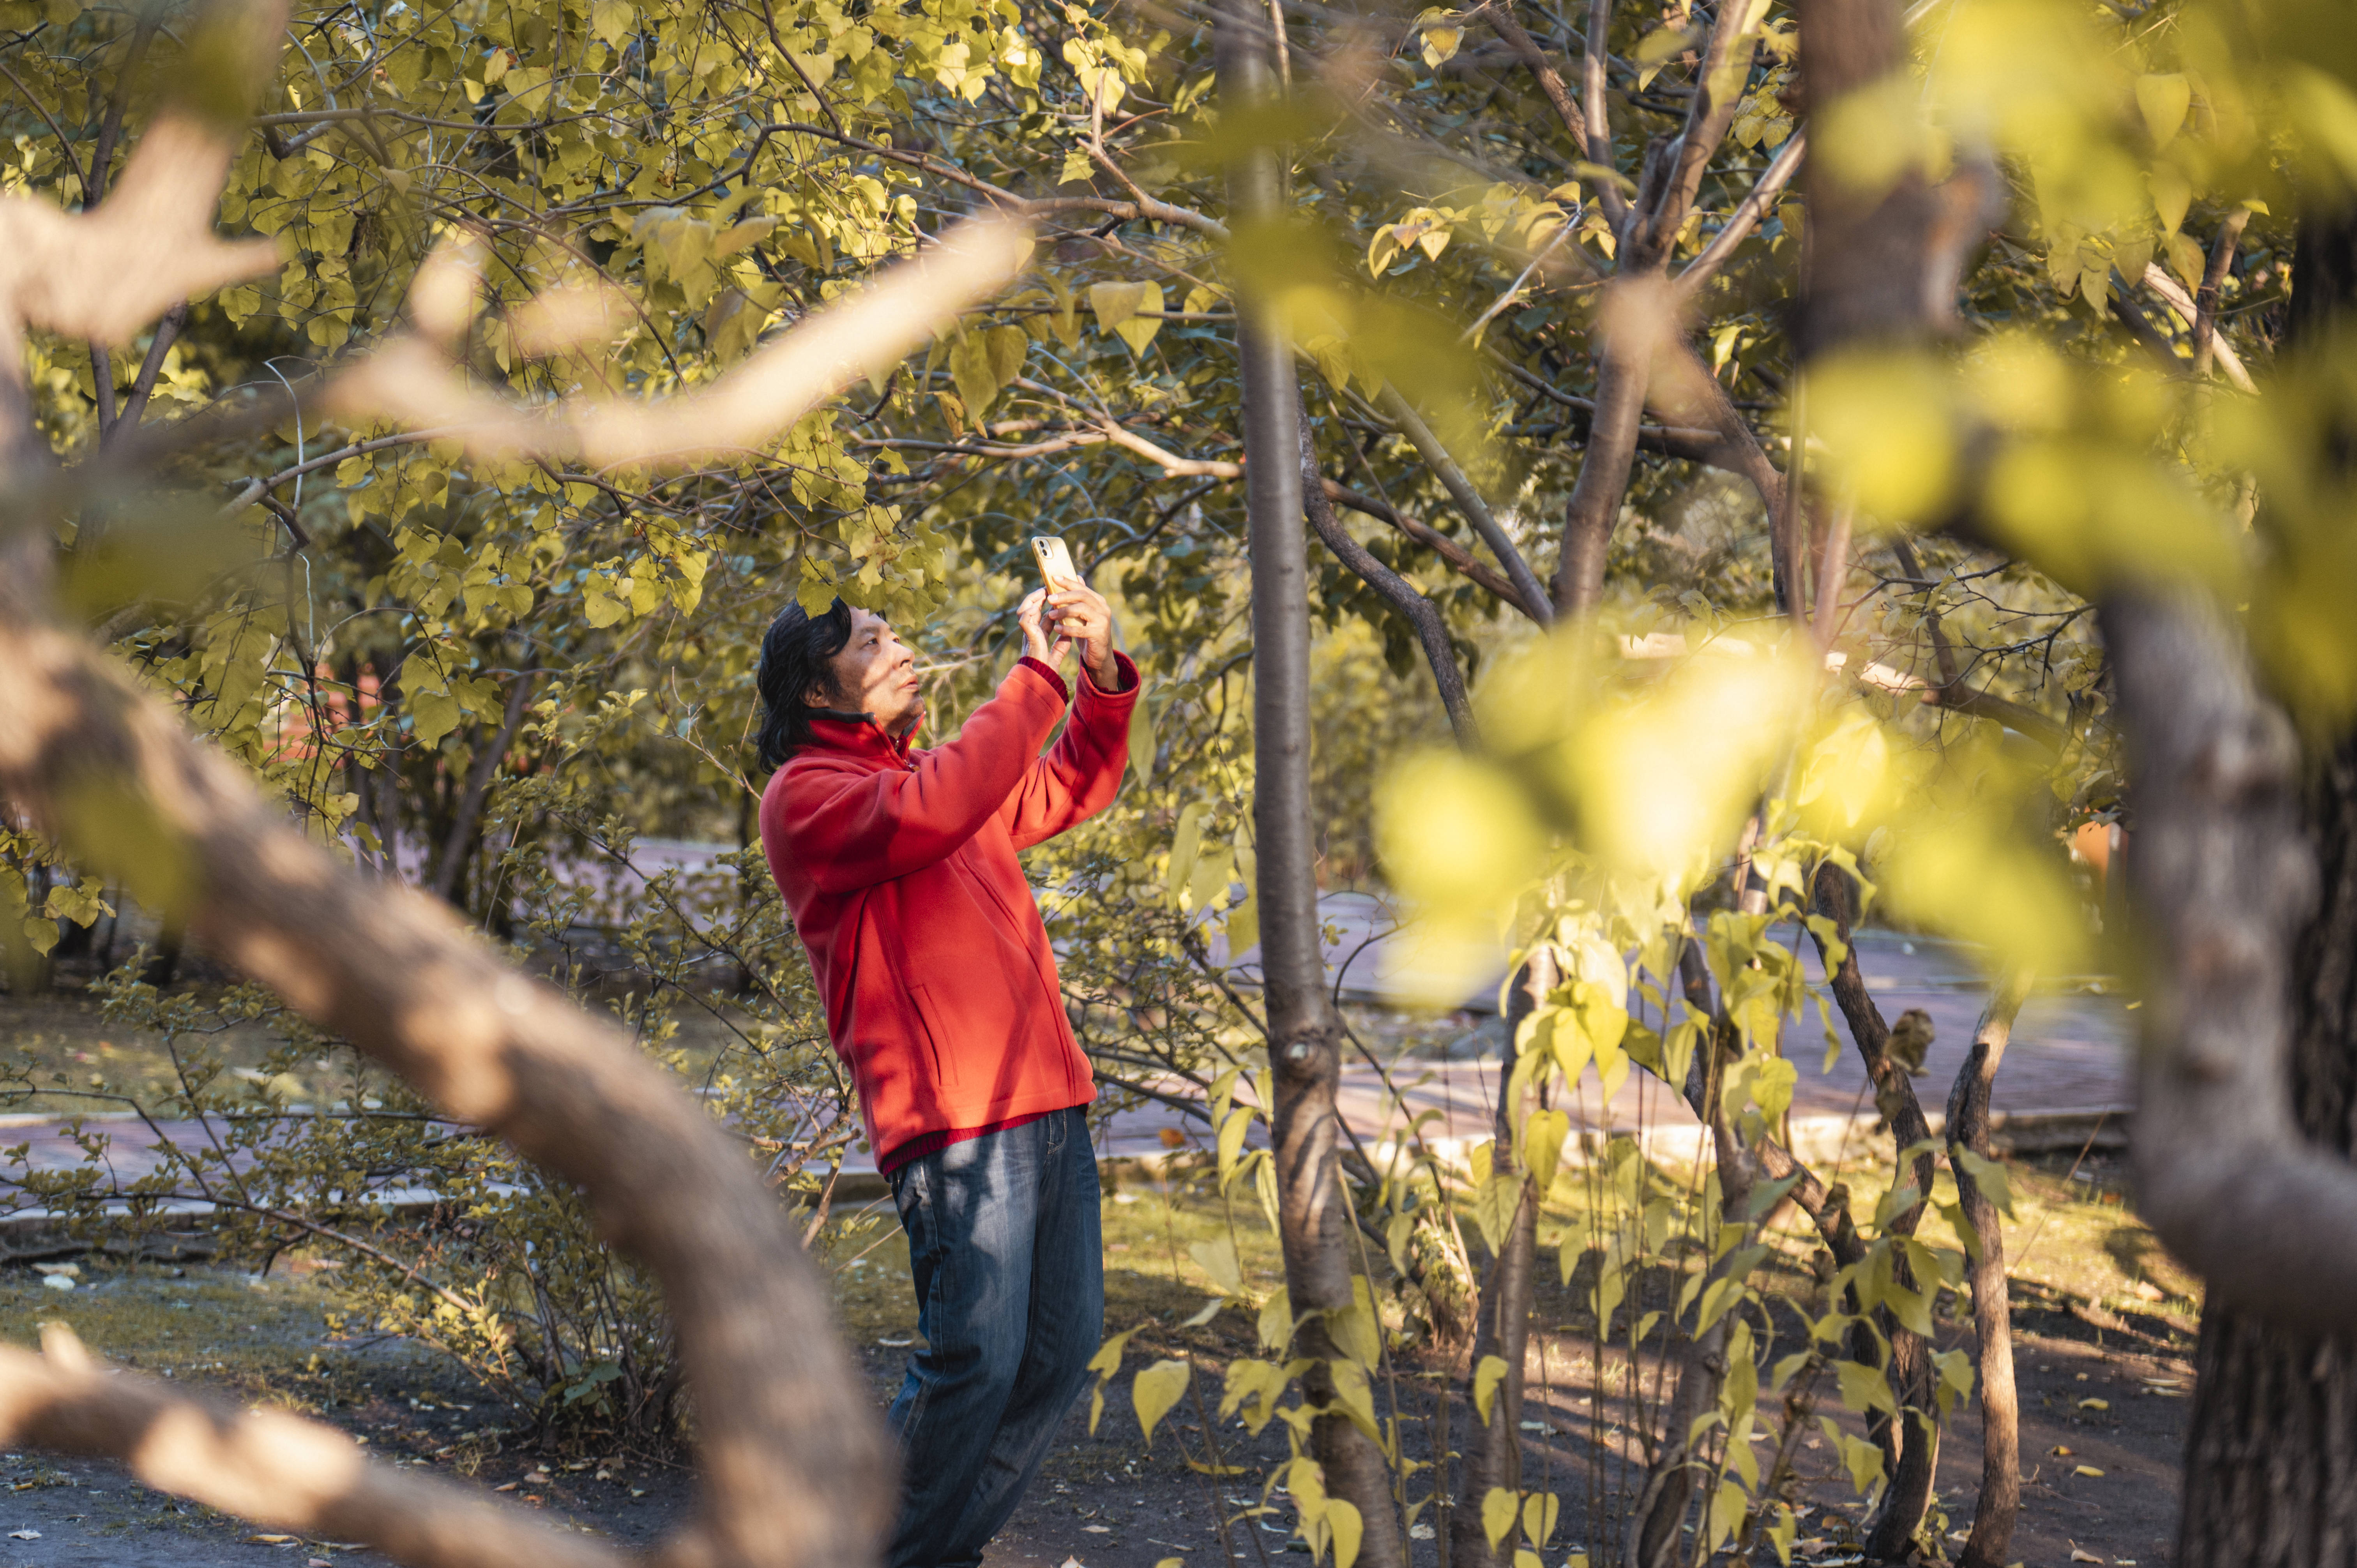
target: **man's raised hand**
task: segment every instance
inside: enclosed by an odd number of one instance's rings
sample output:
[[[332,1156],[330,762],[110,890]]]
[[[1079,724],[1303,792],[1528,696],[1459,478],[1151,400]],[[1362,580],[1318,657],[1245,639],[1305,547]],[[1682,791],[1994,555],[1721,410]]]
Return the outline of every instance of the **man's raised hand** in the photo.
[[[1073,644],[1082,645],[1083,664],[1098,689],[1108,692],[1119,689],[1119,673],[1114,656],[1112,613],[1106,600],[1081,581],[1062,578],[1057,590],[1046,596],[1047,609],[1055,617],[1059,654]]]

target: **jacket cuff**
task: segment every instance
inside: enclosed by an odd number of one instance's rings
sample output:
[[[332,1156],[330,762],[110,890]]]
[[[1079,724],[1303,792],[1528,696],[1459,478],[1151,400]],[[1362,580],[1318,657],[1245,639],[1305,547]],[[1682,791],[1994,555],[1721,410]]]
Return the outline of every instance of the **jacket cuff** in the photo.
[[[1027,655],[1018,660],[1018,666],[1032,670],[1048,681],[1055,690],[1060,702],[1069,702],[1071,694],[1069,684],[1060,674],[1046,662]]]
[[[1082,681],[1086,690],[1092,695],[1106,697],[1130,697],[1135,695],[1140,686],[1140,678],[1136,667],[1127,654],[1117,650],[1114,653],[1117,685],[1109,690],[1099,685],[1084,662],[1082,666]]]

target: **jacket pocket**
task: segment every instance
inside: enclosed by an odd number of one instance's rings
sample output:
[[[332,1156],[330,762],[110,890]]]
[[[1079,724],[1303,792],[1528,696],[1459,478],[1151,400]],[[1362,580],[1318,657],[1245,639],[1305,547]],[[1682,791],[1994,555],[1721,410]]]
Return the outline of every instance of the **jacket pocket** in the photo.
[[[956,1087],[960,1081],[955,1045],[944,1028],[941,1015],[932,1000],[928,986],[914,983],[910,989],[920,1029],[924,1035],[936,1084],[944,1088]]]

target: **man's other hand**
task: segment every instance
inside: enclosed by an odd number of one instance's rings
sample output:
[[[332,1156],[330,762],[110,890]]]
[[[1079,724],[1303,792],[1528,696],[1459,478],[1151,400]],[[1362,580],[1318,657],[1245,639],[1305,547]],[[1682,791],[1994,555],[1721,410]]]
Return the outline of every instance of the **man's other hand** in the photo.
[[[1032,591],[1018,606],[1017,617],[1025,645],[1024,655],[1060,671],[1069,644],[1062,641],[1052,641],[1044,623],[1048,592],[1043,588]]]

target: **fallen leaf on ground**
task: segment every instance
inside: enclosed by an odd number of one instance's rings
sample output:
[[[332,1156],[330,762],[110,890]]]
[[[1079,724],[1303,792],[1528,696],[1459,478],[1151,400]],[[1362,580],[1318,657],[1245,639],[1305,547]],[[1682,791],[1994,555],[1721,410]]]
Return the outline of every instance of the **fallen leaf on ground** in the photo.
[[[2099,1398],[2089,1398],[2078,1402],[2078,1409],[2103,1412],[2108,1411],[2108,1402]]]
[[[2058,1445],[2050,1450],[2050,1455],[2061,1457],[2067,1456],[2072,1456],[2073,1451],[2066,1445]]]
[[[28,1529],[20,1529],[9,1532],[9,1539],[24,1541],[31,1541],[42,1539],[41,1531]]]
[[[244,1538],[248,1542],[275,1545],[292,1544],[299,1538],[290,1534],[279,1533],[258,1533],[250,1535]]]
[[[516,1490],[520,1483],[515,1481],[511,1481],[494,1487],[495,1492],[505,1493]]]
[[[1083,1531],[1089,1533],[1112,1533],[1111,1527],[1097,1525],[1088,1525],[1082,1527]]]
[[[2074,1563],[2102,1563],[2104,1560],[2099,1556],[2086,1552],[2074,1546],[2072,1551],[2070,1560]]]
[[[2106,1471],[2092,1466],[2081,1465],[2074,1468],[2074,1474],[2079,1476],[2098,1478],[2104,1477]]]

